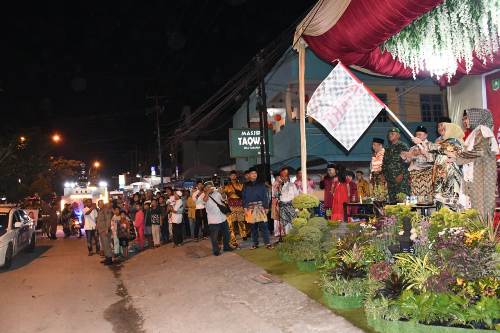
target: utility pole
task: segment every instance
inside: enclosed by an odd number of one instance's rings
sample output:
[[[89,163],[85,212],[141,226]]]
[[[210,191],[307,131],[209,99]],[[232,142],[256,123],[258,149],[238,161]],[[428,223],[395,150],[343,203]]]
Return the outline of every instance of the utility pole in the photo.
[[[269,141],[268,125],[267,110],[267,99],[265,87],[264,65],[263,52],[262,50],[261,53],[257,56],[258,72],[259,79],[258,90],[259,99],[257,105],[259,113],[260,134],[261,156],[261,164],[263,167],[265,175],[265,181],[271,182],[270,162]]]
[[[164,186],[163,177],[163,173],[162,154],[161,139],[160,126],[160,122],[159,120],[162,109],[159,105],[158,100],[158,96],[156,96],[155,103],[155,107],[156,127],[157,133],[158,155],[159,164],[160,182],[160,187],[162,190]]]
[[[154,107],[155,119],[155,124],[157,136],[158,161],[159,163],[160,185],[160,186],[163,190],[164,185],[163,174],[162,148],[161,142],[160,121],[160,115],[164,110],[164,106],[160,105],[159,101],[161,97],[162,98],[166,97],[164,96],[160,96],[156,95],[153,97],[148,97],[148,99],[153,99],[154,97],[154,103],[155,103]],[[152,112],[147,112],[150,113]]]

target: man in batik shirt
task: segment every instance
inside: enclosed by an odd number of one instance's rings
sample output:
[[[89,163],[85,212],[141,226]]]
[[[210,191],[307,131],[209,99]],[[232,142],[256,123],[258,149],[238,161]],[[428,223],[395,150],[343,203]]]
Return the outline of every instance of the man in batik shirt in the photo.
[[[248,234],[249,233],[247,224],[245,222],[245,213],[243,207],[242,193],[243,189],[243,185],[238,179],[237,171],[233,170],[230,174],[230,182],[224,188],[224,192],[227,196],[228,204],[231,210],[231,214],[229,215],[228,220],[230,235],[230,244],[235,247],[239,246],[236,240],[235,231],[237,225],[239,233],[243,240],[247,240]]]

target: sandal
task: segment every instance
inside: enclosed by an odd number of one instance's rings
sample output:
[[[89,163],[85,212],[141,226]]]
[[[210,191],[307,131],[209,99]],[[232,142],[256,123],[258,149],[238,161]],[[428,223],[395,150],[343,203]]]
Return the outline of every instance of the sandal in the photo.
[[[270,250],[274,249],[274,246],[272,244],[268,244],[267,246],[266,244],[266,248]]]
[[[254,250],[258,248],[258,246],[254,245],[253,244],[250,248],[250,250]]]

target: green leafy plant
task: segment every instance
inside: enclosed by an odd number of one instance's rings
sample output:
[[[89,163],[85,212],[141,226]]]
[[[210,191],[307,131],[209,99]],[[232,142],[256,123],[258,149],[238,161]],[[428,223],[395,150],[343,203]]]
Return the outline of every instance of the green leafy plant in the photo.
[[[348,280],[341,278],[334,278],[332,279],[328,276],[324,276],[324,277],[321,283],[323,291],[329,294],[333,295],[353,297],[364,297],[366,293],[368,281],[366,279],[358,278]]]
[[[497,297],[482,297],[477,303],[472,306],[468,308],[465,315],[468,322],[481,322],[485,324],[487,328],[494,329],[495,324],[494,321],[496,319],[500,319],[500,299]]]
[[[432,213],[430,220],[431,224],[428,231],[428,235],[430,240],[435,240],[438,236],[439,233],[445,229],[460,227],[469,227],[474,228],[481,224],[479,214],[476,210],[472,209],[467,210],[462,212],[454,212],[447,208],[441,208],[439,211]]]
[[[410,282],[408,289],[414,288],[418,290],[425,291],[427,286],[426,283],[429,278],[434,275],[438,275],[439,271],[437,267],[431,263],[429,253],[426,253],[422,258],[406,253],[395,255],[396,266],[403,276],[404,275]]]
[[[318,207],[320,202],[319,199],[314,196],[307,194],[302,193],[297,196],[293,199],[292,204],[294,208],[302,210],[303,209],[308,209]]]
[[[386,255],[384,251],[378,247],[375,246],[371,244],[369,245],[364,246],[361,248],[362,252],[362,256],[361,261],[363,265],[368,266],[377,262],[379,262],[385,260]]]
[[[401,192],[396,194],[396,199],[398,203],[402,203],[406,200],[407,196],[407,195],[408,194],[404,193]]]
[[[395,302],[384,297],[378,298],[367,298],[364,304],[365,313],[368,319],[382,319],[392,321],[396,321],[401,319],[403,315],[402,314],[399,307]]]
[[[292,224],[293,228],[298,230],[298,229],[302,228],[302,227],[307,225],[307,219],[301,217],[297,217],[292,220]]]
[[[383,281],[383,287],[376,291],[375,298],[384,297],[388,299],[396,299],[400,296],[403,291],[407,289],[410,283],[406,278],[394,272],[389,275],[389,277]]]
[[[307,220],[311,217],[311,213],[306,209],[301,209],[303,210],[300,210],[297,216],[298,216],[298,218],[306,219]]]
[[[495,226],[494,216],[483,217],[478,214],[477,218],[471,220],[471,222],[468,227],[470,231],[477,231],[486,230],[486,235],[487,239],[491,242],[500,242],[500,222]]]
[[[405,290],[396,303],[398,304],[404,317],[409,320],[425,324],[438,323],[445,323],[456,320],[463,321],[464,319],[462,315],[464,308],[468,302],[465,299],[448,293],[434,293],[426,292],[419,294],[417,294],[410,290]]]

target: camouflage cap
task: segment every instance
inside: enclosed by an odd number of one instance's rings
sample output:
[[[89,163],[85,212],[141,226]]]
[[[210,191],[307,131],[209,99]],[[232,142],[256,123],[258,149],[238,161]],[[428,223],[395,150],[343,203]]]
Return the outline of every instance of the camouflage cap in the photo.
[[[388,132],[389,133],[393,132],[397,133],[401,133],[400,132],[399,128],[395,127],[391,128]]]

